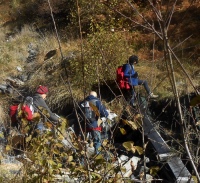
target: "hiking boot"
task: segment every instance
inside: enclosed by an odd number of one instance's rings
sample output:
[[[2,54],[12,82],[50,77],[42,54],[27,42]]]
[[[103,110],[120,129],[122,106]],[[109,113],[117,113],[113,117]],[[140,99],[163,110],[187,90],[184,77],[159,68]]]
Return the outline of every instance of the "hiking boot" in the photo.
[[[152,94],[154,93],[150,93],[150,95],[149,95],[151,99],[154,99],[160,97],[157,95]]]

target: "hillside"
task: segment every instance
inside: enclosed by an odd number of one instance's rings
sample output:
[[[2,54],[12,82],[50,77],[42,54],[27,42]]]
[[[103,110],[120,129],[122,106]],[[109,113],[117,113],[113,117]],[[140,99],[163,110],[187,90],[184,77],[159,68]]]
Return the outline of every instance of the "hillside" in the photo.
[[[0,64],[1,69],[0,78],[0,116],[1,126],[10,126],[8,108],[15,99],[21,96],[33,95],[37,86],[42,85],[48,86],[49,90],[47,102],[52,111],[66,118],[68,126],[77,103],[92,90],[97,91],[100,98],[109,109],[118,115],[117,120],[121,125],[116,133],[123,134],[128,129],[132,133],[134,124],[130,129],[130,124],[123,125],[129,121],[134,122],[138,111],[130,111],[123,99],[122,93],[116,82],[116,68],[126,62],[130,55],[135,54],[139,57],[139,64],[134,67],[141,78],[147,81],[152,91],[160,97],[156,100],[147,101],[152,117],[156,119],[155,123],[161,124],[158,131],[163,135],[168,143],[173,146],[173,150],[179,153],[181,158],[188,158],[185,149],[182,145],[184,141],[184,134],[173,126],[175,124],[182,129],[183,125],[179,117],[177,101],[181,100],[181,104],[186,106],[184,113],[184,118],[189,116],[189,104],[185,104],[185,97],[189,98],[200,91],[200,71],[199,67],[200,61],[200,38],[199,31],[200,21],[199,17],[200,11],[200,2],[195,0],[161,1],[152,1],[136,0],[132,2],[117,0],[83,1],[59,0],[44,1],[38,0],[26,1],[2,0],[0,4],[0,27],[1,31]],[[187,132],[191,151],[196,165],[199,163],[199,153],[194,152],[198,149],[199,137],[196,133],[199,129],[186,120],[186,125],[190,127]],[[139,95],[147,99],[147,94],[142,86],[136,86],[136,91]],[[137,133],[142,131],[139,127],[133,131]],[[126,121],[122,118],[124,109]],[[95,181],[100,177],[94,174]],[[48,139],[53,140],[49,136],[41,139]],[[55,151],[60,150],[58,143]],[[37,148],[38,157],[42,156]],[[73,153],[69,152],[69,160]],[[177,138],[175,142],[170,137]],[[138,139],[140,147],[142,142]],[[74,167],[74,162],[69,165]],[[62,157],[67,155],[63,153]],[[40,162],[41,158],[36,160]]]
[[[153,88],[158,86],[154,83],[159,83],[160,76],[167,74],[163,58],[163,45],[162,41],[150,31],[144,29],[141,17],[136,19],[141,25],[135,25],[130,19],[126,19],[114,11],[114,8],[123,14],[128,17],[135,16],[131,9],[127,4],[122,2],[117,6],[113,3],[113,7],[105,1],[103,5],[96,3],[92,6],[84,4],[84,1],[79,4],[82,12],[80,16],[83,40],[77,39],[80,35],[78,25],[78,15],[76,11],[76,4],[66,1],[51,1],[51,6],[61,43],[62,53],[64,57],[68,57],[71,52],[81,53],[85,58],[86,62],[90,62],[91,58],[89,58],[88,52],[96,54],[96,57],[103,57],[106,63],[113,59],[115,62],[110,70],[115,70],[117,66],[126,61],[130,54],[134,53],[138,54],[141,65],[138,69],[142,78],[149,80]],[[50,12],[50,8],[47,2],[39,3],[39,1],[33,1],[20,6],[20,2],[8,1],[3,1],[0,5],[2,10],[0,15],[1,19],[2,37],[3,53],[1,57],[1,64],[10,51],[8,59],[9,63],[13,63],[13,69],[16,61],[20,63],[28,57],[28,46],[31,42],[36,47],[40,47],[43,43],[38,56],[37,61],[41,63],[46,53],[51,50],[59,47]],[[199,10],[199,2],[190,2],[186,0],[184,1],[178,1],[171,20],[168,32],[168,36],[171,46],[192,79],[195,85],[199,85],[198,80],[194,80],[198,77],[199,51],[199,35],[198,30],[199,22],[198,18]],[[150,22],[154,20],[155,28],[159,30],[159,25],[154,13],[147,4],[142,1],[137,1],[138,10],[142,12],[146,20]],[[180,71],[178,64],[174,60],[174,66],[177,77],[177,82],[187,86],[190,92],[192,90],[188,81]],[[166,80],[159,89],[159,85],[157,91],[161,96],[165,97],[167,93],[171,93],[169,89],[169,84]],[[163,16],[167,16],[171,4],[162,3]],[[57,57],[54,62],[60,61],[61,55],[60,50],[57,50]],[[103,31],[97,34],[92,37],[91,31]],[[147,76],[154,70],[155,74],[151,79]],[[108,34],[103,43],[100,37],[104,35]],[[81,51],[81,43],[88,49]],[[25,56],[15,55],[15,50]],[[103,53],[98,53],[98,49],[100,50],[104,49]],[[93,46],[94,44],[101,45],[99,48]],[[106,80],[115,78],[107,76]],[[112,35],[112,40],[109,40],[109,35]],[[53,44],[47,41],[48,37]],[[96,43],[91,39],[97,39]],[[183,88],[181,92],[186,90],[182,85]],[[114,19],[109,19],[110,15]],[[10,42],[5,44],[5,40]],[[120,43],[116,42],[119,38]],[[11,70],[9,69],[10,72],[16,72]],[[116,44],[120,44],[119,48]]]

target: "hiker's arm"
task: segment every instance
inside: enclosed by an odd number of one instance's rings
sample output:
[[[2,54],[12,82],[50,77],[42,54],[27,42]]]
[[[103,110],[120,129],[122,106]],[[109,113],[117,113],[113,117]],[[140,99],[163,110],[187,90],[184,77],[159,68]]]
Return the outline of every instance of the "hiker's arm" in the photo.
[[[127,78],[134,77],[135,73],[136,73],[134,69],[128,64],[127,64],[123,66],[124,74],[125,77]]]
[[[49,118],[51,121],[58,122],[59,120],[59,118],[53,113],[51,111],[44,100],[41,100],[40,103],[41,107],[45,108],[48,112],[50,116]]]
[[[54,122],[58,122],[59,120],[59,119],[54,113],[53,114],[49,108],[47,109],[48,111],[50,116],[49,119]]]

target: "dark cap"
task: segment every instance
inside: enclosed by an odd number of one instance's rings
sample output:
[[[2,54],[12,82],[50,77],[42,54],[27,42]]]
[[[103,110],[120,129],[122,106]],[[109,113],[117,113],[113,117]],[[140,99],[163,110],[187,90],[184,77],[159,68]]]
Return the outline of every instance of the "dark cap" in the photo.
[[[132,55],[131,57],[130,55],[128,62],[129,60],[129,64],[132,64],[136,62],[137,64],[138,62],[138,57],[136,55]]]

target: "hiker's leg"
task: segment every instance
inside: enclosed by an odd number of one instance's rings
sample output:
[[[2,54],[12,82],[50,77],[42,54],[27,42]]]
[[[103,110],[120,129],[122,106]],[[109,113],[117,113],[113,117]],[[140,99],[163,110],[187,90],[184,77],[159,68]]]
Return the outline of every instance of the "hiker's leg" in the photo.
[[[124,96],[126,101],[131,105],[135,102],[134,101],[135,95],[134,86],[130,86],[132,87],[128,90],[124,90],[123,93]]]
[[[101,145],[101,132],[99,131],[91,131],[91,133],[94,145],[93,143],[93,145],[95,149],[95,153],[98,154],[99,154],[99,150],[98,150]]]
[[[134,86],[131,86],[131,95],[130,104],[133,106],[135,106],[135,101],[136,95],[135,91]]]
[[[146,80],[139,80],[138,78],[138,85],[143,85],[148,95],[149,94],[151,93],[150,89]]]
[[[123,89],[122,92],[124,97],[126,101],[130,101],[131,95],[131,91],[129,90]]]

